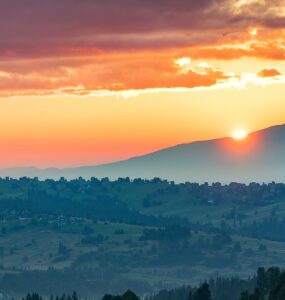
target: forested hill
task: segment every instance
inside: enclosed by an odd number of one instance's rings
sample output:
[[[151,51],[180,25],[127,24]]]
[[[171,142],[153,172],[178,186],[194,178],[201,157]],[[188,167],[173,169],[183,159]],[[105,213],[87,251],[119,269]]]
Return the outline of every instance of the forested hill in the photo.
[[[154,222],[154,217],[162,222],[172,218],[174,223],[187,223],[187,220],[193,223],[205,223],[205,213],[209,214],[207,222],[212,220],[215,224],[218,220],[233,220],[243,225],[248,224],[248,220],[253,221],[262,218],[256,212],[259,208],[263,211],[270,210],[271,215],[278,206],[279,213],[283,216],[283,208],[285,200],[285,184],[272,182],[268,184],[251,183],[247,185],[236,183],[225,185],[218,183],[210,184],[206,183],[202,184],[186,182],[182,184],[178,184],[157,178],[151,180],[123,178],[111,182],[108,178],[98,179],[93,177],[89,180],[79,179],[69,181],[63,178],[58,181],[49,179],[44,181],[24,177],[18,180],[10,178],[0,178],[0,209],[20,211],[22,215],[35,213],[40,214],[53,214],[91,218],[95,220],[106,219],[113,221],[120,221],[135,222],[143,224],[144,220],[149,223]],[[256,211],[254,216],[248,217],[252,210]]]
[[[100,297],[105,293],[122,293],[128,288],[141,295],[160,289],[198,283],[208,278],[239,276],[242,280],[252,275],[258,266],[284,265],[285,229],[285,185],[277,183],[263,184],[252,183],[248,185],[235,183],[229,185],[188,183],[178,184],[157,178],[151,180],[123,178],[111,182],[108,178],[85,180],[81,178],[69,181],[63,178],[58,181],[23,178],[19,180],[7,178],[0,180],[0,292],[14,296],[36,291],[47,297],[52,294],[70,293],[74,288],[80,295],[91,298]]]

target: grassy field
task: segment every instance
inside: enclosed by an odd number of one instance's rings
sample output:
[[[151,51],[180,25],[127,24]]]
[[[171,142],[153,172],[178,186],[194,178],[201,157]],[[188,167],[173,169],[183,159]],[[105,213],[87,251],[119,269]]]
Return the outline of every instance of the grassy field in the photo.
[[[29,220],[5,222],[4,226],[8,232],[0,235],[0,259],[2,267],[2,273],[13,272],[20,272],[24,270],[46,270],[50,268],[61,269],[71,266],[78,256],[87,253],[99,251],[128,257],[130,261],[134,259],[136,253],[146,260],[153,256],[147,251],[157,242],[153,241],[140,241],[140,237],[145,227],[140,226],[105,222],[94,223],[86,220],[73,224],[63,224],[61,228],[55,228],[51,225],[32,225]],[[127,278],[144,280],[155,286],[175,286],[191,282],[197,283],[203,279],[215,276],[239,275],[245,277],[250,275],[261,265],[268,266],[285,264],[285,243],[238,236],[233,236],[233,243],[239,242],[241,247],[235,256],[236,261],[233,265],[223,268],[215,266],[214,261],[218,258],[232,253],[232,244],[214,252],[205,252],[205,261],[186,265],[158,266],[137,267],[135,263],[126,267],[123,272]],[[80,242],[84,236],[83,232],[86,225],[94,231],[94,234],[100,234],[106,237],[105,241],[97,245],[84,245]],[[69,255],[61,261],[58,251],[60,242],[69,250]],[[194,232],[189,241],[194,242],[201,237],[210,238],[204,232]],[[88,261],[88,267],[100,267],[99,261]],[[260,249],[260,245],[265,246],[266,250]]]

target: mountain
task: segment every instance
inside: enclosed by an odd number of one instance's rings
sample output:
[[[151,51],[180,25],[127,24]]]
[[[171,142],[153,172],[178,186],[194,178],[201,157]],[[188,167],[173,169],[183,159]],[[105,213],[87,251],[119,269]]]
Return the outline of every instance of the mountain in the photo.
[[[241,140],[235,140],[231,138],[224,138],[206,141],[202,141],[179,145],[145,155],[114,163],[95,166],[91,166],[63,169],[56,169],[16,168],[0,170],[0,176],[20,177],[23,176],[44,178],[58,178],[62,176],[68,179],[76,178],[80,176],[84,178],[89,178],[93,176],[98,178],[107,177],[114,179],[119,177],[142,178],[149,178],[158,177],[179,182],[191,181],[194,182],[218,182],[227,183],[232,181],[248,183],[252,181],[261,182],[269,182],[274,181],[281,182],[285,182],[285,125],[280,125],[254,132],[248,135],[247,139]]]

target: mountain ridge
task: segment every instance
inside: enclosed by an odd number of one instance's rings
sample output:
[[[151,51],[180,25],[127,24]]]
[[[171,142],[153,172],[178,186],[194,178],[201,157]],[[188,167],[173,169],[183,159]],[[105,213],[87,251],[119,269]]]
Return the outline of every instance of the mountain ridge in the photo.
[[[203,141],[194,141],[190,143],[184,143],[162,149],[143,155],[112,163],[101,164],[93,166],[83,166],[71,168],[51,168],[41,169],[34,167],[8,168],[0,170],[0,176],[6,176],[18,178],[23,176],[32,177],[59,179],[61,177],[71,179],[82,177],[87,179],[94,176],[99,178],[106,177],[113,179],[120,177],[138,178],[139,177],[148,179],[157,177],[178,182],[192,181],[199,182],[212,182],[219,181],[225,183],[233,181],[237,181],[247,183],[253,181],[261,182],[280,181],[285,182],[285,167],[282,163],[284,162],[283,153],[285,154],[285,124],[281,124],[250,133],[247,138],[241,141],[237,141],[230,137],[226,137]]]

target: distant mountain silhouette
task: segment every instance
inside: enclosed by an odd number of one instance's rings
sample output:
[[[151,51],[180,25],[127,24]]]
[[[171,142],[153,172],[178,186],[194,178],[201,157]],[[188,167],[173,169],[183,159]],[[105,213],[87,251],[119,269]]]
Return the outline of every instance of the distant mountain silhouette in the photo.
[[[79,177],[88,178],[93,176],[98,178],[107,177],[114,179],[119,177],[142,178],[149,178],[158,177],[179,182],[191,181],[192,182],[221,182],[226,183],[234,181],[247,183],[252,181],[261,182],[285,182],[285,125],[280,125],[261,130],[250,134],[245,140],[237,141],[230,138],[224,138],[207,141],[202,141],[179,145],[165,149],[142,156],[132,158],[128,160],[102,165],[63,169],[56,169],[52,168],[43,170],[34,168],[16,168],[0,170],[0,176],[20,177],[24,176],[33,177],[37,176],[41,179],[49,178],[53,178],[57,179],[62,176],[70,179]]]

